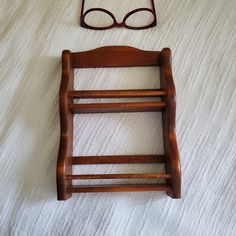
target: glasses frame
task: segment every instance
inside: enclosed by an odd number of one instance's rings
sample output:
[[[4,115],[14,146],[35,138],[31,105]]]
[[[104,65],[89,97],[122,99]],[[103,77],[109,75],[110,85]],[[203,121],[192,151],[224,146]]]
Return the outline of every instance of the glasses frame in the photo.
[[[127,13],[124,17],[122,22],[120,23],[118,23],[114,15],[109,11],[103,8],[91,8],[84,12],[84,10],[85,0],[83,0],[82,3],[81,13],[80,24],[83,27],[88,29],[99,30],[105,30],[117,27],[118,28],[124,27],[125,28],[135,30],[142,30],[150,28],[155,27],[157,23],[157,17],[155,9],[155,5],[154,0],[149,0],[151,1],[152,9],[148,8],[138,8]],[[113,20],[113,24],[112,24],[109,26],[101,27],[97,27],[89,25],[85,22],[85,18],[90,12],[94,12],[92,11],[98,11],[103,12],[109,15]],[[133,26],[130,26],[126,24],[126,20],[132,15],[140,11],[146,11],[152,13],[154,18],[152,23],[149,24],[149,25],[137,27]]]

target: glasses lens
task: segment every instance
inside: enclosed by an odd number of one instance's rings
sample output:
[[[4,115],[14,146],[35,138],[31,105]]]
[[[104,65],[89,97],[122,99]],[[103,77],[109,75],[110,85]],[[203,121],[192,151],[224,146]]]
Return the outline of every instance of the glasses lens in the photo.
[[[111,26],[114,22],[112,17],[107,13],[102,11],[96,10],[97,11],[92,11],[86,14],[85,18],[84,19],[85,23],[90,26],[95,27],[99,27],[97,28],[103,27],[107,27]]]
[[[138,28],[148,26],[153,23],[154,19],[154,16],[152,12],[145,10],[141,10],[132,14],[127,18],[125,22],[127,26],[134,27],[134,28]]]

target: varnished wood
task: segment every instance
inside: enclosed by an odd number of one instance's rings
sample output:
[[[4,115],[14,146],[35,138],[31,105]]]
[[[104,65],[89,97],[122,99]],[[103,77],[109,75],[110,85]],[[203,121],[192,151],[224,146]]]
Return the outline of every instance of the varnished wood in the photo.
[[[73,157],[71,160],[72,164],[74,165],[89,164],[115,164],[142,163],[165,163],[166,161],[166,157],[163,155],[124,155],[122,156],[83,156]]]
[[[132,184],[128,185],[96,185],[92,186],[88,185],[76,186],[77,185],[68,187],[68,192],[70,193],[74,193],[93,192],[127,192],[146,191],[169,191],[170,189],[170,187],[168,185],[164,184],[141,184],[137,185]]]
[[[179,156],[176,136],[175,131],[175,115],[176,111],[175,90],[171,67],[171,54],[170,49],[164,49],[160,52],[150,52],[124,46],[109,46],[85,52],[73,53],[69,51],[63,51],[62,60],[62,76],[59,97],[61,132],[57,166],[57,184],[58,200],[65,200],[69,198],[73,192],[103,192],[107,191],[111,192],[122,191],[167,191],[168,195],[174,198],[180,198],[181,194],[181,176]],[[147,111],[162,111],[164,151],[164,155],[142,155],[120,156],[100,156],[78,157],[72,157],[73,149],[73,113],[121,112],[145,112]],[[111,90],[103,91],[99,90],[95,91],[74,91],[73,85],[74,79],[74,68],[118,67],[125,66],[160,66],[161,84],[161,89],[143,90]],[[127,163],[165,163],[166,173],[156,174],[141,174],[77,175],[72,175],[72,165],[85,164],[124,164]],[[89,186],[72,186],[72,179],[125,178],[142,178],[157,178],[162,177],[166,180],[166,184],[121,185]],[[75,104],[73,99],[80,98],[115,98],[132,97],[161,97],[161,102],[98,103],[88,104]]]
[[[135,48],[120,46],[107,46],[109,47],[104,47],[96,49],[90,51],[75,53],[72,54],[73,60],[73,64],[74,68],[91,68],[112,67],[127,67],[150,66],[155,66],[159,65],[159,56],[160,52],[148,51],[143,51]]]
[[[143,112],[160,111],[164,109],[166,105],[164,102],[134,102],[130,103],[103,103],[83,104],[70,104],[69,107],[72,113],[100,113],[107,113],[128,112]]]
[[[176,93],[172,74],[171,61],[171,52],[169,48],[166,48],[161,51],[161,58],[160,56],[161,64],[160,69],[161,83],[161,87],[167,90],[168,92],[167,96],[162,98],[162,101],[166,103],[167,105],[166,109],[162,113],[163,126],[163,130],[164,152],[167,157],[166,170],[167,173],[171,174],[171,179],[166,182],[171,185],[171,189],[172,190],[168,191],[168,195],[174,198],[181,198],[181,170],[180,165],[179,154],[175,129],[176,104]]]
[[[72,184],[71,180],[66,180],[66,175],[72,174],[72,165],[68,163],[69,158],[67,157],[72,156],[72,152],[73,148],[72,146],[73,142],[73,116],[71,112],[67,106],[74,101],[70,98],[68,98],[67,94],[69,90],[73,90],[74,84],[74,74],[73,70],[71,52],[69,51],[63,51],[62,58],[62,76],[59,95],[60,124],[61,124],[60,144],[59,149],[57,165],[57,196],[58,200],[63,200],[67,199],[71,197],[71,193],[68,193],[67,190],[68,186]]]
[[[74,180],[95,179],[167,179],[171,177],[170,174],[160,173],[143,173],[139,174],[101,174],[85,175],[67,175],[66,178],[70,180]]]
[[[90,98],[123,98],[142,97],[157,97],[166,96],[167,94],[166,90],[158,89],[146,89],[142,90],[97,90],[77,91],[72,91],[68,93],[68,96],[74,98],[78,99],[81,98],[87,99]]]

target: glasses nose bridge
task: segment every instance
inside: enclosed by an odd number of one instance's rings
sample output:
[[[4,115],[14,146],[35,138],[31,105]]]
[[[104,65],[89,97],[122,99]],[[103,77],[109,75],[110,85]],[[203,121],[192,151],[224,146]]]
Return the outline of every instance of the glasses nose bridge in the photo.
[[[119,23],[119,22],[116,23],[116,27],[120,28],[125,26],[125,22],[123,21]]]

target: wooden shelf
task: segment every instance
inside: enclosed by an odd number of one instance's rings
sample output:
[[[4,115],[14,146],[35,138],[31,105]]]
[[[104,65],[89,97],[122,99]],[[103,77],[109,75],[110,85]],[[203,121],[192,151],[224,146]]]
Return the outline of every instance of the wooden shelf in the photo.
[[[181,176],[179,155],[175,131],[175,115],[176,111],[175,92],[174,82],[172,77],[171,60],[171,53],[170,49],[166,48],[161,51],[145,51],[125,46],[110,46],[89,51],[73,53],[67,50],[63,51],[62,58],[62,77],[59,95],[60,115],[61,131],[57,167],[57,190],[58,200],[65,200],[71,197],[72,193],[93,192],[141,191],[164,191],[173,198],[181,198]],[[80,113],[97,113],[120,112],[150,112],[153,111],[162,111],[164,155],[135,155],[101,156],[83,156],[73,157],[73,114]],[[74,91],[74,68],[122,67],[129,67],[132,66],[160,66],[161,89],[125,90],[114,90]],[[72,165],[105,164],[127,164],[130,163],[152,163],[165,165],[165,173],[117,174],[93,174],[73,175],[72,170]],[[72,180],[85,180],[87,179],[164,179],[166,183],[162,184],[122,185],[112,185],[90,186],[83,185],[77,186],[72,185]],[[75,104],[75,99],[102,98],[132,98],[134,97],[160,97],[161,101],[141,102],[103,103],[97,103],[85,104],[83,103]]]

